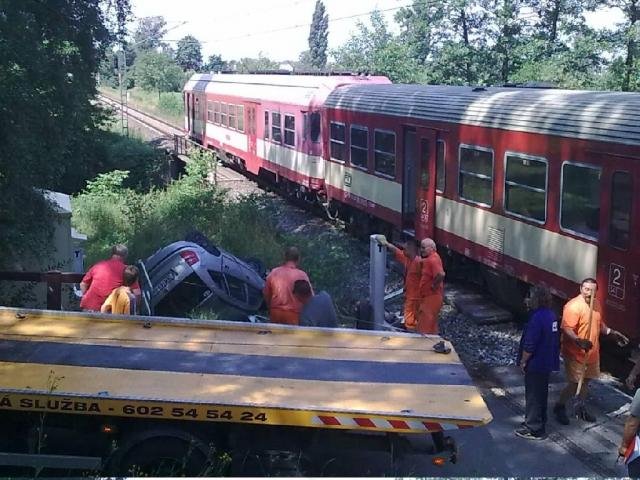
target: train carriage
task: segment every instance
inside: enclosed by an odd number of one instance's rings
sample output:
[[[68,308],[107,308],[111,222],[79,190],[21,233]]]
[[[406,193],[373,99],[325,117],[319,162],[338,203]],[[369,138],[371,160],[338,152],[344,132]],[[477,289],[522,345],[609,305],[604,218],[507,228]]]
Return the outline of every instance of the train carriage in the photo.
[[[341,215],[358,232],[390,231],[418,237],[431,236],[455,259],[468,258],[478,263],[492,293],[504,303],[521,304],[530,283],[546,283],[559,298],[575,295],[578,282],[587,277],[597,277],[608,323],[630,335],[640,339],[640,230],[640,194],[633,189],[640,183],[640,94],[516,88],[483,88],[390,84],[385,77],[273,75],[195,75],[185,88],[186,127],[189,135],[254,173],[323,203],[331,214]],[[236,119],[230,122],[229,111],[233,111]]]
[[[325,176],[321,137],[321,117],[324,100],[329,93],[340,86],[348,84],[390,83],[385,77],[342,75],[315,76],[307,75],[257,75],[195,74],[184,87],[186,119],[185,127],[190,136],[205,146],[221,152],[223,159],[228,159],[252,174],[260,176],[298,192],[317,192],[322,190]]]
[[[640,193],[633,188],[640,183],[640,94],[510,88],[480,88],[413,85],[357,85],[338,88],[326,98],[327,189],[330,200],[391,223],[395,228],[419,237],[432,236],[439,245],[485,265],[490,288],[507,301],[521,296],[525,283],[545,283],[560,297],[574,296],[577,292],[576,283],[587,277],[597,277],[608,323],[636,338],[640,336],[639,314],[640,236],[638,225]],[[524,283],[511,281],[514,276]]]

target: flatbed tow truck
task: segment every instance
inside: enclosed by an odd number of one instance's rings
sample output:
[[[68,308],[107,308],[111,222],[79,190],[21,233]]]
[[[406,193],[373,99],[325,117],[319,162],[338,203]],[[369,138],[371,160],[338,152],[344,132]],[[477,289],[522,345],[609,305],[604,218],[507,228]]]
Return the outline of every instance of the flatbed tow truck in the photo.
[[[152,317],[136,317],[0,307],[0,468],[0,472],[19,473],[35,468],[37,473],[64,474],[75,471],[128,475],[191,475],[224,473],[283,474],[267,470],[280,460],[297,457],[297,469],[284,471],[289,474],[313,474],[312,462],[299,455],[312,443],[338,441],[340,436],[362,433],[359,448],[383,445],[399,456],[405,435],[433,434],[435,451],[455,461],[455,447],[445,434],[448,430],[470,428],[487,424],[493,418],[454,350],[447,354],[436,353],[432,347],[442,338],[395,332],[294,327],[274,324],[260,324]],[[229,458],[232,472],[217,472],[222,452]],[[252,457],[262,466],[251,471]]]

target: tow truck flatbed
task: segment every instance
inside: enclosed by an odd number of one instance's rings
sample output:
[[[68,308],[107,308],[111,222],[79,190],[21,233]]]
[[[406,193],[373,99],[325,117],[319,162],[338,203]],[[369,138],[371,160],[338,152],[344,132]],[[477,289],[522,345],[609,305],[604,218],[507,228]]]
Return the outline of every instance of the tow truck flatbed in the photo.
[[[404,433],[422,433],[481,426],[491,421],[491,414],[456,353],[438,354],[431,348],[441,337],[390,332],[292,327],[281,325],[148,317],[133,317],[70,312],[16,309],[0,307],[0,410],[33,411],[206,422],[227,422]]]

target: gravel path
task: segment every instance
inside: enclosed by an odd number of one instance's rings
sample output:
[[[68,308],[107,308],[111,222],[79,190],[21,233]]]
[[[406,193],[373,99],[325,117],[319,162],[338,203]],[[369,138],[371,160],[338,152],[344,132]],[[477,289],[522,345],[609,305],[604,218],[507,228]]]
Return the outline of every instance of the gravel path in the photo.
[[[442,309],[440,316],[440,325],[441,335],[451,343],[467,367],[480,363],[489,366],[503,366],[515,364],[522,327],[515,323],[509,323],[494,325],[477,325],[456,310],[453,306],[445,304]]]

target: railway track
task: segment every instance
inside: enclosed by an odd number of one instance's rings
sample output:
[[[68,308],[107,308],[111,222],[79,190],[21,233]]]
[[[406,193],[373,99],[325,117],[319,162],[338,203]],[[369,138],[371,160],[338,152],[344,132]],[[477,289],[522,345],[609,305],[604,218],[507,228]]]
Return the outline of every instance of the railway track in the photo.
[[[175,151],[174,142],[175,136],[184,137],[184,132],[178,127],[163,119],[131,106],[126,106],[126,113],[131,119],[143,126],[153,131],[166,140],[164,147],[182,160],[187,162],[187,157]],[[213,181],[222,186],[230,188],[234,185],[234,190],[241,190],[241,193],[248,193],[259,190],[254,183],[243,175],[230,168],[223,165],[218,165],[215,172],[212,176]],[[120,102],[101,93],[98,97],[100,102],[113,108],[119,112],[122,108]],[[239,184],[243,184],[241,188],[237,188]]]
[[[215,181],[228,188],[233,192],[239,191],[244,192],[256,192],[260,191],[258,179],[239,172],[232,167],[218,164]],[[166,138],[172,140],[175,135],[184,137],[184,132],[179,128],[163,119],[133,107],[127,107],[127,112],[131,119],[145,126],[154,130]],[[619,378],[624,378],[627,370],[619,368],[620,362],[619,358],[609,358],[608,354],[602,361],[603,365],[608,366],[607,371]],[[312,209],[310,203],[288,196],[282,195],[288,203],[316,215],[323,216],[317,207]],[[120,109],[120,103],[114,99],[100,94],[100,100],[116,109]],[[455,281],[449,283],[454,289],[463,288],[466,282],[459,283]],[[363,250],[368,250],[368,243],[363,241]],[[455,301],[449,298],[448,302],[458,308]],[[485,303],[491,303],[491,297],[487,294]],[[184,161],[187,157],[181,156]],[[464,275],[459,277],[464,278]]]
[[[478,357],[467,357],[465,363],[480,366],[474,370],[473,378],[483,389],[484,394],[496,397],[510,415],[520,418],[523,414],[523,398],[515,398],[507,386],[497,388],[496,385],[500,385],[501,374],[494,371],[495,365],[486,364]],[[615,470],[602,459],[602,455],[593,455],[592,450],[581,443],[584,434],[579,435],[561,430],[551,421],[551,428],[554,430],[549,439],[555,447],[584,462],[593,472],[603,476],[612,476]],[[449,330],[467,330],[474,331],[478,339],[472,339],[470,334],[464,334],[464,340],[457,339],[456,348],[460,354],[463,344],[471,343],[471,350],[477,349],[477,344],[485,349],[482,338],[494,339],[488,342],[505,342],[505,337],[498,334],[500,327],[493,326],[474,326],[466,327],[455,321],[446,325],[451,320],[441,317],[441,323],[445,323],[445,333]],[[174,135],[184,136],[182,130],[164,120],[135,108],[128,107],[127,111],[131,119],[167,138],[172,140]],[[254,190],[259,191],[254,179],[250,179],[229,167],[220,165],[216,173],[218,182],[233,185],[232,189],[240,185],[251,185]],[[612,438],[617,439],[617,431],[604,437],[600,434],[600,430],[608,432],[606,428],[598,425],[596,434],[598,447],[608,451],[613,448]],[[100,100],[118,110],[119,104],[115,100],[102,96]],[[296,206],[305,207],[305,203],[291,202]],[[367,251],[368,245],[361,241],[363,251]],[[621,374],[610,368],[611,372],[618,373],[617,377],[622,379]],[[459,286],[465,284],[456,285],[457,281],[448,283],[453,286]],[[495,345],[486,344],[488,349],[495,348]],[[602,396],[599,391],[596,395],[599,399]],[[594,436],[593,431],[585,436]],[[448,313],[455,317],[456,313]]]

